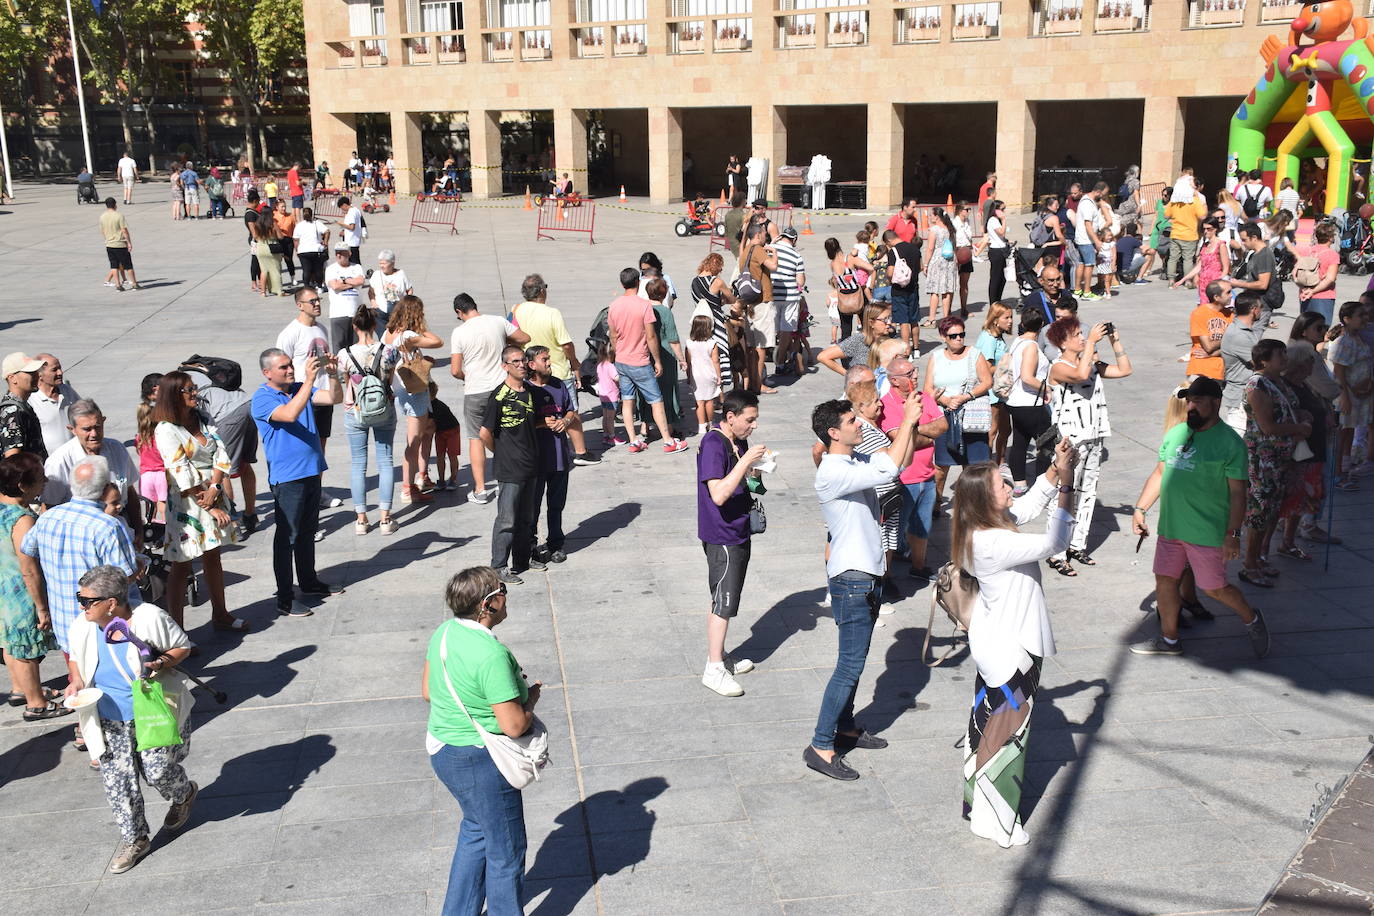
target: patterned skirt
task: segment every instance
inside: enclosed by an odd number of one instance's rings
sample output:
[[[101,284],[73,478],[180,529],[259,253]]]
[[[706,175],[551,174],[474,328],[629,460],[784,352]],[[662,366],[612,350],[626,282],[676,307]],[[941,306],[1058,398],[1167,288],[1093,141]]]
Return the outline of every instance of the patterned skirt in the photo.
[[[1029,734],[1029,721],[1040,680],[1042,658],[1023,652],[1017,671],[1005,685],[988,686],[979,674],[975,681],[975,696],[965,741],[963,817],[968,820],[974,835],[994,840],[1004,848],[1029,842],[1019,812]]]

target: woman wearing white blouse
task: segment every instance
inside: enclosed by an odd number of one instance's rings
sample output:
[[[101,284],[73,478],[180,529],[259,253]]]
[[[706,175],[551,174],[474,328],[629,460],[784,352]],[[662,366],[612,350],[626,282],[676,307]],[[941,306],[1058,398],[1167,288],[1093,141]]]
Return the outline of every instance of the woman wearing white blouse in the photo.
[[[1071,481],[1076,452],[1066,439],[1056,447],[1054,464],[1026,495],[1013,499],[1013,488],[992,462],[967,468],[953,488],[952,562],[978,580],[979,592],[968,630],[970,653],[977,667],[974,698],[965,743],[963,815],[975,835],[994,840],[1004,848],[1029,842],[1019,810],[1031,713],[1039,684],[1042,659],[1056,652],[1040,577],[1039,562],[1066,549],[1074,524],[1074,490],[1061,482]],[[1044,533],[1022,533],[1016,528],[1040,514],[1058,490],[1058,504]]]

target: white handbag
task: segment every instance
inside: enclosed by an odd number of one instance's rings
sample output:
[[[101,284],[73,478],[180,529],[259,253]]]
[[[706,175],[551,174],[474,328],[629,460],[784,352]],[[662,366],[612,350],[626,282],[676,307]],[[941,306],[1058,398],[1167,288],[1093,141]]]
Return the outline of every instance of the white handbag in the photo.
[[[538,718],[534,717],[529,731],[517,738],[487,731],[469,712],[457,694],[447,672],[447,641],[448,631],[446,629],[440,647],[441,670],[450,693],[457,705],[468,717],[474,728],[482,738],[486,748],[498,770],[513,788],[522,789],[530,783],[539,779],[540,772],[549,762],[547,729]]]

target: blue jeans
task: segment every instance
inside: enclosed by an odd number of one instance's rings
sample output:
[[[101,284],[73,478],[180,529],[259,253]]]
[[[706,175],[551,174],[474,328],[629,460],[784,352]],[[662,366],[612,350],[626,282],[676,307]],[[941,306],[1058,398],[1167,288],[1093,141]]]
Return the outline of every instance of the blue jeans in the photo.
[[[565,542],[565,535],[562,525],[563,512],[566,505],[570,471],[561,471],[542,475],[536,479],[534,493],[535,515],[535,527],[532,547],[537,545],[538,539],[537,531],[539,509],[541,502],[546,506],[546,544],[549,550],[561,550]]]
[[[528,566],[536,535],[538,504],[535,499],[537,478],[513,481],[499,480],[500,485],[492,536],[492,567],[498,570],[506,568],[509,563],[515,573],[524,571]]]
[[[1335,299],[1314,297],[1300,304],[1302,311],[1312,311],[1322,315],[1328,327],[1333,323],[1335,311]]]
[[[890,303],[892,300],[892,285],[884,285],[875,288],[873,292],[873,302],[886,302]]]
[[[385,513],[391,508],[394,483],[394,469],[392,445],[396,427],[395,421],[388,425],[368,427],[358,424],[355,410],[345,409],[344,414],[344,424],[351,452],[351,469],[350,484],[355,513],[365,513],[367,505],[366,500],[367,452],[369,429],[374,439],[378,473],[379,507]]]
[[[864,669],[881,598],[881,580],[866,573],[850,570],[828,580],[833,615],[838,629],[838,655],[836,665],[824,693],[812,745],[819,750],[833,750],[837,731],[855,731],[854,704],[857,686]]]
[[[445,916],[479,916],[485,901],[488,916],[521,916],[527,843],[521,792],[513,788],[500,773],[484,747],[445,745],[429,759],[436,775],[459,803],[463,812],[442,911]]]

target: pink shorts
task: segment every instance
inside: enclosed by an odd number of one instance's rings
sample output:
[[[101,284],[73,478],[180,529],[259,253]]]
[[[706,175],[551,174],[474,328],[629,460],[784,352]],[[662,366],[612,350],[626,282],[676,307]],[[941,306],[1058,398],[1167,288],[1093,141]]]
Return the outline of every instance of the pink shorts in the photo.
[[[167,476],[165,470],[141,472],[139,482],[139,494],[145,498],[157,502],[166,502],[168,494]]]
[[[1155,575],[1179,579],[1187,566],[1192,568],[1197,586],[1205,591],[1219,590],[1227,585],[1226,571],[1221,547],[1201,546],[1161,537],[1157,541],[1153,570]]]

